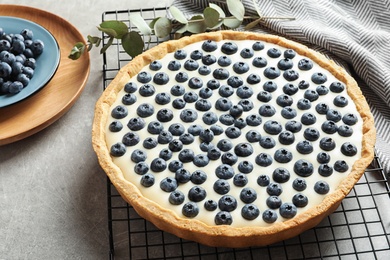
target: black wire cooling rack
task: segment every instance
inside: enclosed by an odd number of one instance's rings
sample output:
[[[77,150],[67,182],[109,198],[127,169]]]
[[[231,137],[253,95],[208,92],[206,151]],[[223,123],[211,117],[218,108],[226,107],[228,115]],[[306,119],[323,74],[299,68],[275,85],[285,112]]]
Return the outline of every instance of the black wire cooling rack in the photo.
[[[108,226],[109,236],[109,259],[242,259],[365,259],[390,259],[390,213],[388,209],[390,205],[390,195],[389,182],[381,166],[379,159],[375,157],[373,161],[357,184],[335,212],[326,218],[316,227],[307,231],[296,237],[269,246],[238,249],[224,248],[213,248],[182,239],[158,229],[152,224],[139,216],[132,207],[124,201],[107,177]],[[103,87],[106,88],[122,66],[128,63],[131,59],[122,49],[119,42],[114,42],[113,46],[103,55]],[[112,20],[124,21],[132,29],[136,29],[129,22],[131,15],[138,12],[147,21],[151,21],[157,17],[166,16],[167,8],[152,8],[146,9],[111,11],[104,12],[102,17],[103,21]],[[159,43],[159,39],[154,36],[147,36],[144,40],[153,46]],[[104,38],[103,43],[108,41]]]

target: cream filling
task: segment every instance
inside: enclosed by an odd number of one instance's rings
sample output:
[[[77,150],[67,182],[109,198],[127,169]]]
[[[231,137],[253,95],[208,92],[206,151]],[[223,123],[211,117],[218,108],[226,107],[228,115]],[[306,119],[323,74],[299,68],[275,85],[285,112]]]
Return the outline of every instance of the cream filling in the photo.
[[[231,213],[233,220],[232,226],[238,227],[249,226],[263,226],[272,225],[263,221],[261,214],[267,209],[266,200],[269,196],[265,187],[260,187],[257,183],[258,176],[262,174],[268,174],[272,180],[272,171],[278,167],[284,167],[290,172],[291,176],[288,182],[281,184],[284,192],[279,196],[283,202],[292,202],[292,197],[298,192],[293,189],[292,184],[293,180],[299,176],[294,173],[293,166],[295,161],[302,158],[312,162],[315,172],[310,176],[305,178],[307,185],[307,189],[301,192],[307,196],[309,200],[308,206],[298,209],[298,214],[320,203],[326,195],[317,194],[314,190],[314,184],[319,180],[325,180],[330,186],[329,195],[336,189],[341,181],[348,176],[353,164],[359,157],[361,152],[362,132],[362,121],[353,102],[344,89],[341,95],[348,98],[348,106],[341,108],[333,105],[333,100],[339,93],[330,92],[312,103],[311,111],[316,115],[317,121],[314,125],[308,126],[303,125],[302,131],[295,134],[295,143],[286,146],[278,143],[277,136],[272,136],[276,141],[277,145],[271,149],[264,149],[258,143],[251,144],[255,151],[251,156],[238,159],[251,161],[255,168],[251,173],[246,175],[249,183],[244,187],[251,187],[257,191],[257,199],[253,203],[260,209],[260,215],[254,220],[246,220],[241,215],[241,209],[245,204],[239,198],[242,187],[236,187],[233,183],[233,178],[228,180],[230,187],[229,194],[237,198],[237,208]],[[143,148],[142,141],[150,135],[145,128],[137,132],[141,140],[136,146],[128,147],[125,155],[121,157],[112,157],[113,162],[120,167],[126,179],[134,184],[145,197],[155,202],[164,208],[170,209],[180,217],[186,218],[182,213],[182,206],[189,201],[187,196],[189,189],[195,185],[194,183],[179,184],[178,189],[182,191],[186,196],[184,203],[177,206],[168,203],[169,193],[161,190],[159,186],[161,180],[169,176],[174,178],[174,174],[167,169],[163,172],[153,173],[155,177],[155,184],[147,189],[140,184],[141,176],[135,173],[133,169],[135,164],[130,159],[131,152],[136,149],[147,151],[147,163],[150,164],[153,159],[158,157],[160,150],[168,146],[159,144],[156,148],[149,150]],[[351,137],[342,137],[337,133],[329,135],[321,131],[321,125],[326,119],[325,115],[320,115],[313,110],[318,102],[323,102],[344,114],[353,113],[359,117],[358,123],[352,126],[354,133]],[[180,112],[172,107],[171,103],[163,106],[156,104],[154,100],[155,96],[143,97],[136,90],[137,101],[134,105],[128,106],[129,114],[126,118],[120,120],[124,127],[120,132],[114,133],[108,129],[110,123],[116,119],[110,117],[107,123],[106,138],[108,148],[122,140],[123,135],[130,131],[126,126],[130,118],[138,117],[135,111],[139,104],[144,103],[153,104],[155,111],[154,115],[144,118],[147,126],[149,122],[156,120],[156,112],[164,107],[170,109],[175,113],[172,122],[164,123],[164,129],[168,129],[171,124],[177,122],[183,124],[186,128],[193,123],[187,124],[180,120]],[[330,177],[321,177],[317,171],[319,164],[316,159],[317,154],[322,151],[319,146],[319,140],[328,135],[336,141],[336,148],[329,152],[331,160],[328,164],[333,165],[336,160],[345,160],[349,166],[349,171],[342,173],[334,171]],[[214,191],[213,184],[218,179],[213,170],[221,164],[220,160],[210,160],[209,164],[201,170],[207,173],[207,181],[201,185],[207,192],[207,198],[199,203],[199,214],[194,218],[208,225],[215,225],[214,218],[219,209],[211,212],[203,208],[204,201],[212,199],[217,202],[221,196]],[[319,72],[326,74],[328,80],[323,84],[329,87],[332,82],[338,81],[333,75],[315,63],[310,71],[302,71],[297,66],[298,61],[306,57],[297,54],[293,59],[294,65],[293,69],[299,72],[299,78],[291,83],[296,84],[303,79],[311,83],[309,89],[315,89],[317,85],[311,81],[312,73]],[[255,156],[263,152],[273,155],[275,151],[282,147],[288,149],[293,155],[293,161],[286,164],[274,161],[269,167],[258,166],[255,162]],[[251,59],[244,59],[251,68],[247,73],[239,75],[244,81],[250,73],[255,73],[261,76],[261,83],[254,85],[246,84],[252,87],[254,93],[251,99],[255,107],[241,116],[245,119],[248,114],[257,113],[260,106],[265,104],[257,100],[256,96],[259,91],[263,90],[263,83],[269,80],[263,75],[264,68],[257,68],[252,66]],[[263,42],[265,47],[262,51],[254,51],[254,57],[260,56],[266,58],[268,63],[266,67],[277,67],[277,62],[282,59],[285,48],[271,43]],[[314,127],[320,131],[320,138],[313,142],[314,151],[306,156],[297,152],[295,147],[298,142],[304,140],[303,134],[305,127]],[[174,59],[172,52],[160,60],[163,65],[162,71],[166,72],[169,76],[170,80],[168,84],[161,86],[152,83],[156,89],[156,94],[162,92],[170,92],[170,88],[175,84],[181,84],[187,87],[187,83],[176,83],[175,76],[178,71],[173,72],[166,69],[168,62]],[[283,78],[283,70],[278,78],[273,80],[278,86],[277,90],[272,93],[272,100],[268,102],[278,111],[272,118],[284,125],[288,120],[281,116],[281,107],[276,104],[276,98],[283,93],[282,86],[288,82]],[[232,60],[232,64],[226,68],[232,77],[235,73],[231,67],[235,62],[244,60],[240,56],[240,50],[246,47],[250,48],[254,41],[234,41],[238,46],[238,52],[229,56]],[[252,129],[259,131],[262,136],[270,135],[263,130],[264,122],[270,118],[262,117],[262,123],[259,127],[245,126],[240,137],[232,140],[234,145],[242,142],[246,142],[245,133]],[[356,145],[358,152],[356,156],[348,157],[343,155],[340,151],[341,143],[350,142]],[[297,115],[293,120],[299,121],[304,111],[297,108],[297,101],[304,96],[304,90],[299,90],[293,97],[294,102],[292,106],[297,111]],[[213,78],[212,73],[206,76],[200,76],[197,71],[186,71],[189,77],[202,77],[204,87],[209,80]],[[274,47],[282,51],[282,55],[278,58],[271,58],[266,55],[267,50]],[[195,142],[185,148],[190,148],[197,154],[206,154],[199,149],[200,139],[195,136]],[[201,50],[201,41],[185,47],[188,59],[193,50]],[[215,102],[220,96],[215,89],[213,94],[209,99],[213,106],[211,110],[219,115],[225,113],[214,109]],[[123,89],[110,109],[122,104],[120,99],[126,94]],[[211,127],[203,123],[202,118],[203,112],[198,111],[198,120],[194,123],[202,125],[205,129]],[[210,54],[218,57],[224,55],[219,49],[225,41],[220,41],[218,45],[218,49]],[[191,172],[199,168],[192,163],[185,163],[184,167]],[[212,143],[216,145],[219,140],[227,137],[224,133],[214,137]],[[236,105],[241,98],[234,94],[228,98]],[[155,72],[146,66],[140,71],[147,71],[153,76]],[[217,63],[210,65],[211,71],[220,67]],[[185,107],[195,109],[195,103],[187,103]],[[179,152],[174,152],[171,160],[177,159]],[[134,78],[130,79],[139,86],[143,85]],[[286,220],[279,215],[276,223]],[[221,85],[227,84],[227,80],[220,80]],[[184,60],[181,60],[182,66],[180,72],[184,70]],[[228,127],[218,122],[216,123],[225,129]],[[238,174],[237,162],[233,167]],[[171,101],[177,97],[171,96]],[[197,62],[202,65],[201,59]],[[336,125],[342,125],[341,121]]]

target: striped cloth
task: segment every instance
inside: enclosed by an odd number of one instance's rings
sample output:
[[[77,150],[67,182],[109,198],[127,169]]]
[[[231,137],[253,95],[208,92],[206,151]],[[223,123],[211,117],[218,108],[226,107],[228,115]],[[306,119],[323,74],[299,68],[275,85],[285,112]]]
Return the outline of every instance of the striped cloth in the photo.
[[[386,174],[390,177],[390,87],[390,0],[261,0],[242,0],[246,11],[246,15],[260,15],[264,17],[295,17],[293,21],[277,19],[267,19],[258,26],[251,30],[278,35],[300,42],[323,54],[345,68],[357,81],[367,99],[374,117],[377,130],[377,136],[376,151]],[[228,13],[225,0],[176,0],[172,3],[189,17],[202,12],[211,2],[220,6]]]

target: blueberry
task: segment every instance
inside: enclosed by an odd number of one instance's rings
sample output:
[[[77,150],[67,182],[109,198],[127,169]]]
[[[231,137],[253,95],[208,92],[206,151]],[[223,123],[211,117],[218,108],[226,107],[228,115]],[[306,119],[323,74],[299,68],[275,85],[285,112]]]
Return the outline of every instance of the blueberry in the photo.
[[[281,70],[288,70],[292,68],[293,67],[293,63],[291,59],[285,58],[283,59],[282,59],[277,63],[277,67]]]
[[[272,117],[274,114],[275,116],[276,110],[273,106],[268,104],[263,104],[265,105],[261,105],[258,112],[259,112],[260,115],[264,117]],[[269,122],[268,120],[267,122]]]
[[[183,167],[183,163],[178,160],[172,160],[168,165],[168,169],[172,172],[176,172],[177,170],[182,168]]]
[[[301,117],[301,123],[305,125],[310,125],[315,124],[317,119],[316,120],[316,116],[312,113],[306,112],[308,113],[304,113]]]
[[[298,79],[299,77],[299,73],[296,71],[292,69],[287,69],[289,70],[284,71],[283,76],[287,81],[294,81]]]
[[[218,205],[216,201],[212,200],[206,200],[204,204],[204,208],[208,211],[213,211],[217,209]]]
[[[215,103],[215,107],[217,110],[224,111],[228,111],[233,105],[232,101],[230,99],[226,98],[219,98]]]
[[[253,147],[248,143],[240,143],[235,146],[234,151],[235,154],[240,157],[246,157],[250,156],[253,152]]]
[[[215,170],[215,173],[218,178],[223,179],[231,179],[234,175],[234,171],[233,167],[227,164],[221,164],[223,165],[219,165]]]
[[[309,154],[314,151],[312,150],[314,149],[312,144],[311,142],[307,140],[302,140],[304,141],[299,141],[296,146],[296,150],[301,154]]]
[[[185,92],[185,88],[181,85],[175,85],[171,87],[170,93],[175,96],[180,96],[184,94]]]
[[[10,94],[16,94],[20,92],[23,88],[24,87],[22,83],[18,81],[16,81],[12,82],[9,86],[9,89],[8,90]]]
[[[318,152],[317,158],[317,162],[321,163],[319,164],[329,163],[330,161],[330,155],[328,153],[324,152],[320,152],[319,154]]]
[[[166,108],[162,108],[164,109],[160,109],[157,113],[156,116],[157,120],[159,120],[161,122],[168,122],[172,120],[173,118],[173,114],[172,110]]]
[[[233,42],[226,42],[222,44],[221,49],[221,50],[224,54],[231,55],[237,52],[238,50],[238,45]]]
[[[205,88],[201,88],[199,91],[199,96],[204,99],[207,99],[211,97],[213,93],[213,90],[212,89],[208,87],[203,87]]]
[[[192,162],[195,156],[194,152],[190,149],[184,149],[181,151],[180,152],[178,157],[181,162],[185,163]]]
[[[266,223],[273,223],[277,220],[278,216],[278,215],[275,211],[270,209],[265,209],[267,210],[263,211],[262,218]]]
[[[168,146],[169,150],[173,152],[177,152],[181,151],[183,147],[183,143],[179,140],[177,139],[173,139],[173,140],[169,142]]]
[[[216,214],[214,221],[216,225],[231,225],[233,221],[233,219],[230,213],[226,211],[221,211]]]
[[[308,161],[303,159],[300,159],[294,163],[294,172],[298,175],[302,177],[307,177],[313,174],[314,170],[313,164],[312,163]]]
[[[145,187],[150,187],[154,185],[155,181],[154,175],[153,175],[149,173],[148,173],[144,175],[143,175],[140,181],[141,185]]]
[[[210,108],[211,110],[212,104],[206,99],[199,99],[195,104],[195,108],[199,111],[200,111],[204,112],[209,110]]]
[[[188,133],[192,134],[194,136],[199,136],[200,132],[203,130],[202,126],[195,124],[191,125],[187,128]]]
[[[215,41],[211,40],[207,40],[202,43],[202,50],[206,51],[207,52],[211,52],[215,51],[218,47],[217,43]]]
[[[249,130],[246,134],[246,138],[248,142],[252,143],[259,142],[261,138],[261,135],[258,131],[254,130]]]
[[[252,73],[248,75],[247,78],[247,83],[250,84],[258,84],[261,80],[261,78],[258,74]]]
[[[141,83],[145,83],[144,84],[149,82],[153,79],[152,78],[151,74],[145,71],[140,71],[142,72],[138,73],[137,77],[137,81]]]
[[[184,64],[184,68],[189,71],[194,71],[198,69],[199,67],[199,65],[197,61],[192,59],[188,59],[190,60],[186,60]]]
[[[330,120],[335,122],[339,122],[342,118],[342,114],[337,110],[331,109],[331,108],[327,111],[326,116],[327,120]]]
[[[322,115],[326,114],[329,109],[329,106],[327,104],[323,103],[318,103],[315,108],[315,109],[317,113]]]
[[[147,137],[149,138],[144,139],[143,143],[143,147],[146,149],[152,149],[156,147],[158,143],[156,139],[152,137]]]
[[[319,167],[318,168],[318,172],[321,176],[326,177],[330,176],[331,174],[332,176],[333,171],[333,167],[326,163],[322,164],[321,163]]]
[[[181,68],[181,64],[180,62],[176,60],[173,60],[169,62],[167,66],[167,68],[171,71],[177,71]]]
[[[255,67],[259,68],[263,68],[267,66],[267,62],[268,63],[266,59],[262,57],[255,57],[252,61],[252,65]]]
[[[258,51],[263,50],[264,48],[264,44],[262,42],[256,41],[257,42],[253,43],[252,48],[253,50]]]
[[[264,76],[270,79],[275,79],[280,76],[280,70],[278,68],[274,67],[267,67],[264,71]]]
[[[228,85],[224,85],[219,88],[218,92],[221,97],[225,97],[226,98],[230,96],[234,93],[234,91],[233,87],[232,87]]]
[[[221,122],[224,126],[225,125],[229,126],[234,124],[235,120],[235,119],[232,115],[228,114],[222,114],[219,118],[220,124]]]
[[[233,71],[238,74],[243,74],[249,71],[249,69],[250,69],[248,64],[244,62],[237,62],[233,64]]]
[[[267,50],[267,55],[272,58],[277,58],[281,56],[281,51],[279,49],[275,48],[271,48]]]
[[[128,109],[126,107],[119,105],[115,107],[111,112],[111,116],[116,119],[121,119],[127,116],[128,114]]]
[[[220,82],[218,80],[214,79],[210,79],[207,83],[207,87],[212,90],[218,89],[220,86]]]
[[[217,125],[213,125],[209,128],[213,131],[214,135],[219,135],[223,133],[224,131],[224,130],[221,126]]]
[[[276,143],[274,139],[272,137],[268,136],[262,136],[260,140],[260,142],[259,142],[261,147],[266,149],[270,149],[274,147],[275,147]]]
[[[242,217],[245,219],[249,220],[253,220],[257,218],[260,214],[260,211],[256,205],[252,204],[247,204],[242,208],[241,213]]]
[[[333,121],[327,120],[323,122],[321,126],[322,131],[328,134],[333,134],[337,132],[338,131],[338,127],[336,123]]]
[[[351,113],[349,113],[345,114],[342,118],[342,121],[347,125],[351,126],[356,124],[358,120],[358,118],[355,114]]]
[[[282,205],[282,201],[279,196],[271,195],[273,196],[269,196],[266,200],[266,205],[271,209],[277,209]]]
[[[122,103],[125,105],[130,105],[134,104],[137,100],[137,98],[135,94],[131,93],[126,93],[122,98]]]
[[[262,187],[265,187],[269,185],[270,183],[270,179],[268,175],[262,174],[263,175],[259,175],[257,179],[257,184]]]
[[[177,98],[172,101],[172,106],[177,109],[181,109],[185,107],[186,103],[182,98]]]
[[[240,86],[244,83],[242,79],[238,76],[234,75],[234,76],[229,77],[227,81],[227,84],[232,87],[235,88],[239,87]]]
[[[338,95],[334,98],[333,103],[334,105],[338,107],[344,107],[348,105],[348,99],[345,97],[341,95]]]
[[[293,120],[289,120],[291,121],[287,121],[285,125],[285,129],[292,132],[293,133],[298,133],[302,128],[302,124],[300,122]]]
[[[293,218],[297,213],[297,209],[295,205],[291,203],[283,203],[279,209],[279,213],[282,217],[287,218]]]
[[[302,59],[298,62],[298,67],[300,70],[307,71],[313,68],[313,62],[310,60],[306,58]]]
[[[272,195],[277,196],[281,195],[283,191],[282,186],[278,183],[269,183],[267,186],[266,190],[268,194],[272,196]]]
[[[270,94],[268,91],[260,91],[257,96],[257,99],[262,102],[266,103],[270,101],[272,98],[271,92]]]
[[[353,134],[353,130],[352,127],[351,127],[347,125],[342,125],[338,127],[338,133],[340,136],[347,137],[351,136]]]
[[[307,206],[308,202],[308,197],[305,195],[301,193],[298,193],[294,195],[292,199],[293,204],[297,207],[303,207]]]
[[[210,67],[205,65],[201,65],[198,70],[198,73],[201,75],[209,75],[211,73],[211,69]]]
[[[307,110],[311,108],[311,104],[310,100],[309,100],[305,98],[301,98],[303,99],[299,99],[297,103],[297,105],[298,109],[303,110]]]
[[[208,125],[212,125],[215,124],[218,120],[218,116],[213,112],[206,112],[208,113],[204,113],[202,117],[203,122]]]
[[[229,71],[226,69],[222,68],[218,68],[213,71],[213,77],[218,80],[224,80],[229,78]]]
[[[170,160],[172,158],[173,154],[171,150],[168,149],[170,148],[164,148],[160,151],[159,155],[159,159],[160,158],[166,161]]]
[[[222,140],[218,141],[217,145],[218,149],[219,149],[224,152],[226,152],[233,148],[233,143],[228,139],[220,139]]]
[[[238,127],[232,126],[228,127],[225,131],[225,135],[230,138],[232,139],[236,139],[237,138],[241,135],[241,131]]]
[[[185,128],[182,124],[178,123],[174,123],[169,126],[168,131],[174,136],[180,136],[185,133]]]
[[[255,159],[256,164],[260,166],[266,167],[272,164],[273,161],[272,156],[266,153],[261,153],[257,155]]]
[[[139,143],[140,139],[138,135],[137,134],[132,132],[129,132],[125,134],[122,139],[122,143],[127,146],[134,146]]]
[[[240,173],[236,174],[233,178],[233,184],[238,187],[243,187],[248,183],[248,179],[246,175],[242,173]]]
[[[171,192],[169,196],[169,202],[173,205],[179,205],[183,203],[185,199],[185,197],[184,193],[178,190],[174,190],[176,191]]]
[[[149,66],[150,69],[154,71],[157,71],[161,69],[162,67],[162,63],[160,61],[156,60],[154,61],[152,61]]]
[[[135,131],[137,131],[143,129],[145,126],[145,122],[142,118],[138,117],[136,118],[131,118],[128,123],[127,126],[130,130]]]
[[[219,57],[217,62],[221,67],[225,67],[229,66],[232,62],[232,59],[231,61],[230,57],[224,55],[224,56]]]
[[[300,81],[298,84],[298,88],[301,89],[305,89],[309,88],[310,84],[308,81],[304,80]]]
[[[213,188],[215,192],[221,195],[223,195],[227,194],[230,190],[230,186],[229,182],[223,179],[219,179],[214,183]]]
[[[198,96],[194,91],[188,91],[190,92],[186,92],[183,96],[184,101],[187,103],[193,103],[198,100],[199,97]]]
[[[184,122],[189,123],[189,122],[193,122],[197,119],[198,115],[196,111],[192,109],[185,109],[181,111],[180,115],[180,119]]]
[[[193,218],[197,216],[199,213],[199,208],[197,204],[193,202],[189,202],[185,203],[182,209],[182,214],[187,217],[189,218]]]
[[[194,165],[198,167],[204,167],[208,164],[210,159],[209,159],[207,155],[203,154],[199,154],[195,156],[193,160]]]
[[[194,60],[198,60],[202,58],[203,54],[201,50],[195,50],[191,52],[190,57],[190,58]]]
[[[205,199],[207,194],[205,189],[199,186],[195,186],[191,188],[188,193],[188,197],[191,201],[195,202],[199,202]]]
[[[210,54],[206,54],[208,55],[204,55],[202,58],[202,60],[203,64],[208,66],[213,64],[217,61],[215,56],[214,56]]]
[[[262,117],[261,119],[260,115],[256,114],[251,114],[247,116],[245,120],[247,125],[252,126],[259,126],[262,122]]]
[[[327,77],[326,74],[324,74],[320,72],[315,72],[317,73],[313,73],[312,77],[311,75],[311,80],[316,84],[322,84],[326,82],[327,81]]]
[[[230,165],[234,165],[238,160],[238,158],[236,154],[229,152],[224,152],[226,153],[222,154],[221,158],[221,162],[224,164]]]
[[[29,78],[31,79],[32,78],[34,74],[34,70],[32,68],[28,67],[24,67],[23,70],[23,74],[24,74]]]
[[[296,109],[295,109],[290,106],[286,106],[282,108],[281,113],[282,117],[286,119],[292,119],[296,117],[297,116],[297,112]]]
[[[238,87],[236,91],[236,95],[241,98],[243,99],[250,98],[253,94],[253,89],[250,87],[245,85],[241,85],[243,86]]]
[[[282,94],[277,97],[276,102],[279,106],[283,107],[287,106],[291,106],[293,104],[293,100],[291,96],[286,94]]]
[[[320,180],[315,183],[314,188],[315,192],[317,192],[319,194],[327,194],[329,192],[330,188],[328,183],[324,181]]]
[[[333,168],[338,172],[346,172],[349,168],[348,164],[343,160],[337,160],[334,164]]]
[[[304,98],[308,99],[311,103],[312,102],[316,101],[319,97],[319,95],[315,90],[307,89],[304,93]]]
[[[229,110],[229,114],[235,118],[237,118],[241,116],[243,112],[243,107],[240,105],[233,105]]]
[[[18,55],[18,54],[22,54],[25,50],[25,45],[24,41],[20,40],[13,40],[12,44],[11,45],[11,49],[12,53]]]
[[[254,54],[253,49],[249,48],[243,48],[240,53],[240,56],[245,59],[247,59],[253,57]]]
[[[134,167],[134,172],[140,175],[144,175],[145,174],[149,171],[149,167],[148,164],[142,161],[143,162],[138,162]]]
[[[132,152],[131,157],[130,157],[133,162],[138,163],[142,161],[145,161],[147,157],[146,153],[143,151],[139,149],[137,149]]]
[[[27,75],[22,73],[23,74],[19,74],[17,75],[15,80],[21,82],[24,87],[25,87],[29,84],[30,80],[30,79]]]
[[[316,90],[319,95],[324,95],[328,94],[329,90],[325,85],[320,85],[316,87]]]
[[[279,148],[281,149],[276,150],[274,154],[274,160],[280,163],[286,163],[290,162],[293,158],[293,156],[291,152],[284,148]]]
[[[154,95],[155,91],[155,89],[153,85],[149,84],[146,84],[142,85],[139,89],[139,94],[144,97],[148,97]]]
[[[198,89],[202,88],[203,84],[203,82],[201,78],[199,77],[194,77],[190,78],[190,79],[188,83],[188,86],[192,89]]]
[[[320,134],[319,131],[315,128],[309,127],[304,130],[304,138],[309,141],[314,141],[318,140],[319,136],[320,138]]]
[[[319,145],[321,149],[325,151],[329,151],[333,150],[336,146],[336,144],[334,140],[332,138],[328,137],[325,137],[321,139]]]
[[[167,74],[164,72],[157,72],[153,77],[153,82],[158,85],[164,85],[168,83],[169,82],[169,78],[168,74]]]
[[[118,131],[122,130],[123,126],[121,122],[119,121],[114,121],[112,122],[111,122],[109,126],[109,130],[112,132],[120,132]]]
[[[157,121],[153,121],[148,124],[147,131],[151,134],[159,134],[163,129],[163,124],[162,126],[161,122]]]
[[[267,94],[268,93],[269,97],[270,95],[271,97],[267,98],[267,101],[263,101],[264,100],[259,99],[259,96],[258,96],[258,98],[258,100],[264,102],[268,102],[273,97],[268,92],[270,92],[270,93],[276,91],[278,87],[276,83],[273,81],[266,81],[263,85],[263,89],[265,90],[265,94]],[[260,91],[258,95],[261,93],[263,92],[261,92]]]
[[[11,64],[12,73],[11,71],[11,76],[15,76],[22,73],[23,71],[23,67],[22,63],[16,61]]]
[[[357,148],[353,143],[347,142],[345,143],[343,143],[340,150],[341,150],[342,153],[347,156],[353,156],[357,154]]]
[[[167,144],[173,140],[173,138],[172,134],[168,131],[166,130],[162,130],[158,135],[157,139],[159,144]]]
[[[272,177],[275,182],[279,183],[283,183],[287,182],[290,178],[290,174],[288,170],[287,169],[282,167],[277,167],[273,172],[273,173]],[[276,158],[275,159],[276,161]]]
[[[191,175],[190,179],[193,184],[198,184],[196,185],[203,184],[207,179],[207,175],[204,171],[200,170],[195,170]]]
[[[234,211],[237,207],[237,201],[233,196],[229,195],[224,195],[219,199],[218,204],[220,210],[230,212]]]
[[[292,186],[295,190],[299,191],[302,191],[306,189],[307,188],[307,184],[305,179],[301,178],[297,177],[299,178],[294,179],[293,184],[292,182]]]
[[[175,178],[178,183],[186,183],[190,181],[191,177],[191,173],[187,170],[183,168],[180,168],[175,171]]]
[[[153,105],[152,105],[148,103],[142,103],[137,107],[137,111],[136,111],[138,116],[143,117],[148,117],[154,114],[154,109]]]
[[[119,157],[124,155],[126,152],[126,148],[124,144],[119,142],[114,144],[113,144],[110,149],[110,154],[115,157]]]
[[[161,158],[157,158],[153,159],[151,163],[150,168],[153,172],[161,172],[165,170],[167,168],[166,161]],[[176,180],[175,181],[176,183]]]
[[[251,110],[252,108],[253,110],[254,105],[252,101],[249,99],[242,99],[237,103],[242,106],[244,111],[246,112]]]
[[[179,60],[185,59],[187,56],[187,52],[185,50],[181,49],[177,50],[176,50],[174,54],[174,57]]]
[[[329,87],[330,90],[335,93],[342,93],[340,92],[344,91],[345,87],[343,83],[339,82],[332,82]]]
[[[284,131],[280,133],[278,139],[280,143],[285,145],[289,145],[293,143],[294,143],[295,139],[295,138],[294,134],[290,131],[286,130],[288,131]]]
[[[240,129],[242,129],[246,127],[247,125],[246,121],[242,118],[236,118],[234,122],[234,126]]]
[[[278,122],[274,120],[269,120],[264,123],[264,127],[263,127],[266,133],[273,135],[278,135],[283,129],[282,125]]]
[[[187,73],[185,72],[178,72],[175,76],[175,80],[179,83],[183,83],[187,81],[189,77]]]

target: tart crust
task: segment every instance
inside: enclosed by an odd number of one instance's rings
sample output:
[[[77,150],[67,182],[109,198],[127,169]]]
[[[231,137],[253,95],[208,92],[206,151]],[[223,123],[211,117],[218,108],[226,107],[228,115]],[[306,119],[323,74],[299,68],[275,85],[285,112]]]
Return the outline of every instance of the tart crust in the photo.
[[[321,54],[312,50],[301,44],[286,39],[282,37],[246,32],[224,31],[199,34],[175,40],[164,42],[136,57],[121,69],[96,103],[95,114],[92,131],[92,144],[101,166],[125,201],[132,205],[138,214],[152,223],[160,229],[182,238],[195,241],[209,246],[226,247],[234,247],[263,246],[284,240],[295,236],[315,226],[327,216],[337,209],[343,199],[351,190],[356,182],[360,179],[366,168],[373,159],[376,134],[373,117],[362,93],[355,80],[340,67]],[[120,169],[112,162],[109,150],[105,140],[105,128],[110,112],[110,107],[117,98],[117,94],[132,77],[140,72],[142,68],[152,61],[162,58],[167,54],[194,42],[209,40],[219,41],[224,39],[235,40],[256,40],[273,43],[284,47],[294,49],[297,53],[306,56],[334,75],[338,79],[346,85],[348,94],[352,98],[363,121],[363,132],[361,157],[353,164],[351,172],[339,185],[335,191],[327,195],[320,204],[305,211],[293,218],[283,222],[278,222],[266,227],[251,227],[209,226],[197,220],[179,217],[173,212],[142,196],[141,192],[130,182],[125,179]]]

